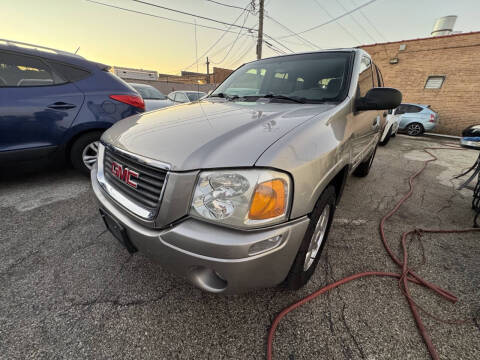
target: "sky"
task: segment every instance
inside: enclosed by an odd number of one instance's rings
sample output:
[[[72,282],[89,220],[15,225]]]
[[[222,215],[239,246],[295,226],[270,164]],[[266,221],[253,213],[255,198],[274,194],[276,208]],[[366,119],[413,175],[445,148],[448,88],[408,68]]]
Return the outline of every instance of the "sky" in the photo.
[[[181,70],[196,71],[206,72],[205,57],[196,62],[196,58],[201,56],[221,37],[220,41],[207,53],[213,67],[235,68],[245,62],[255,59],[256,34],[230,27],[231,33],[224,33],[228,26],[146,5],[130,0],[94,0],[103,3],[187,22],[216,27],[222,30],[206,29],[193,25],[175,22],[108,7],[83,0],[0,0],[2,19],[0,23],[0,38],[31,43],[73,52],[80,46],[78,53],[88,59],[110,65],[153,70],[163,73],[178,74]],[[263,57],[276,55],[278,50],[298,52],[324,48],[346,47],[429,36],[437,17],[449,15],[459,15],[454,30],[464,32],[479,31],[480,0],[377,0],[358,11],[337,21],[300,35],[310,43],[296,37],[281,38],[291,34],[276,21],[297,33],[328,21],[371,0],[265,0],[266,17],[264,24],[264,33],[282,43],[276,43],[270,38],[265,39],[277,49],[263,48]],[[220,5],[207,0],[144,0],[152,3],[230,23],[238,19],[236,24],[255,29],[259,16],[239,9]],[[243,8],[252,0],[215,0],[223,3]]]

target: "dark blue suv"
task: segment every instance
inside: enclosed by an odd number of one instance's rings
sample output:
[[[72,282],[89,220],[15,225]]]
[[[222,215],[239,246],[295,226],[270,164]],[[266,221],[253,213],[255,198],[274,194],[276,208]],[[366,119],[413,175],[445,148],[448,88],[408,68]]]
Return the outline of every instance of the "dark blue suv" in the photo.
[[[97,145],[102,132],[121,119],[144,111],[144,102],[137,92],[128,84],[110,72],[108,66],[87,60],[80,56],[62,51],[12,41],[0,40],[0,164],[49,157],[53,159],[64,158],[80,171],[88,173],[96,159]]]

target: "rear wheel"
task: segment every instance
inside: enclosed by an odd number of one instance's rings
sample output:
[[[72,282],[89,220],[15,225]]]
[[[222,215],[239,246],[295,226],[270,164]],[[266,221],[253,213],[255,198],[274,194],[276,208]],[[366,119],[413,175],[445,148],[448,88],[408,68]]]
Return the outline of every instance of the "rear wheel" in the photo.
[[[424,130],[423,126],[419,123],[417,123],[416,122],[408,125],[406,129],[408,135],[411,136],[419,136],[423,134]]]
[[[95,164],[97,159],[98,147],[100,137],[103,132],[95,131],[80,136],[73,144],[70,151],[70,160],[74,168],[87,175],[91,172],[90,171]]]
[[[313,274],[321,256],[322,251],[326,243],[331,225],[335,209],[336,196],[334,187],[330,185],[324,191],[320,197],[310,217],[310,222],[293,264],[285,281],[286,286],[290,289],[295,290],[299,289],[307,283]]]

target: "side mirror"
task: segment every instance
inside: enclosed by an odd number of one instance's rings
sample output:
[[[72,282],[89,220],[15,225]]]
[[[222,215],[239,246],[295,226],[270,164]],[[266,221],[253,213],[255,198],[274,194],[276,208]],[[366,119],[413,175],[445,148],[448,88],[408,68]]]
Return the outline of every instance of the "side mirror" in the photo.
[[[355,107],[357,111],[372,110],[384,110],[393,109],[399,106],[402,100],[402,94],[399,90],[392,88],[385,88],[381,87],[379,88],[374,88],[370,89],[364,97],[357,99],[355,103]]]

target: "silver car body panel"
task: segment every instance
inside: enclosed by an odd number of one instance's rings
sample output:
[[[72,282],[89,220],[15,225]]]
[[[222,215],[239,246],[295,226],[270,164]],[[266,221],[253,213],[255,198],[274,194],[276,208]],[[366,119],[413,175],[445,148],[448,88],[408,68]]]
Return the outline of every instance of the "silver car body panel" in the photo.
[[[102,135],[102,143],[147,159],[156,159],[170,168],[157,218],[150,221],[141,219],[110,199],[98,183],[95,166],[92,172],[93,188],[102,208],[119,221],[125,228],[131,240],[139,250],[155,258],[175,272],[185,277],[204,290],[218,292],[236,292],[246,288],[271,286],[280,283],[286,276],[300,245],[310,220],[307,215],[311,213],[321,193],[336,176],[350,173],[374,151],[386,122],[381,111],[354,111],[361,58],[369,55],[361,49],[348,49],[356,53],[347,97],[340,103],[306,104],[261,102],[238,102],[207,98],[198,102],[174,106],[130,117],[117,123]],[[198,172],[204,169],[234,168],[263,167],[276,169],[290,174],[293,184],[293,199],[289,219],[280,225],[252,230],[239,230],[192,219],[188,214]],[[249,258],[247,248],[253,244],[278,235],[283,237],[279,247]],[[222,288],[223,280],[229,285]]]

